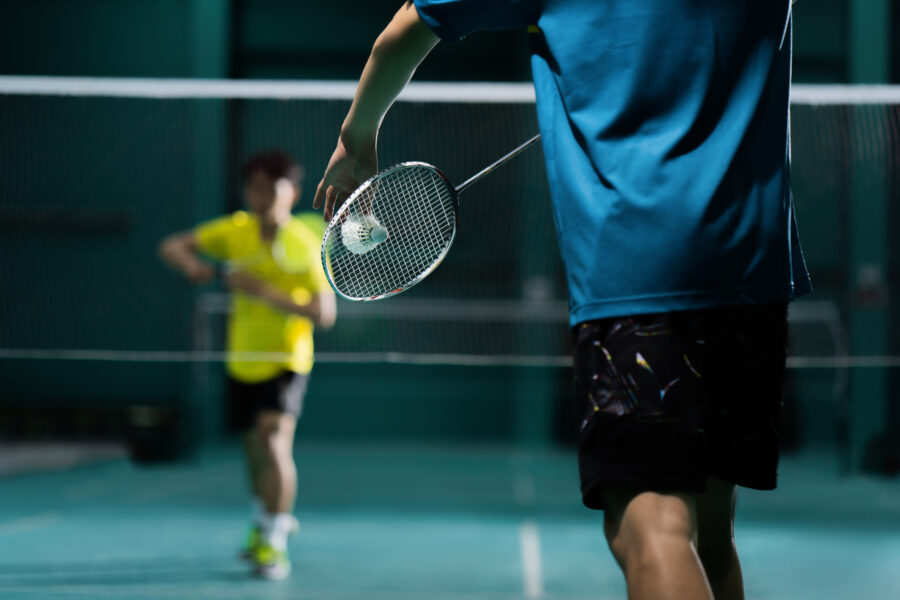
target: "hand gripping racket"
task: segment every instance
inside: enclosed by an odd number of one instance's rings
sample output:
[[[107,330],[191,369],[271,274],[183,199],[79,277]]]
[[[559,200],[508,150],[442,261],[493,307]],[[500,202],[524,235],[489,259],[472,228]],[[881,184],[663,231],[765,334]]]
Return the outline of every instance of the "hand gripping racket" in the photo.
[[[404,162],[381,171],[360,185],[334,215],[324,234],[321,249],[322,263],[329,282],[339,296],[351,301],[369,301],[383,299],[406,291],[424,279],[442,262],[454,241],[458,217],[458,196],[471,185],[539,140],[538,134],[456,187],[435,166],[422,162]]]

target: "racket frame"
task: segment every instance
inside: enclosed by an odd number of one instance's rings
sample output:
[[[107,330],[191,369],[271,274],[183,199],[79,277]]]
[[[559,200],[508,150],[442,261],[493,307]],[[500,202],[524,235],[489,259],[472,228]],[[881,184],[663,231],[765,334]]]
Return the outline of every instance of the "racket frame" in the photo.
[[[405,161],[391,166],[375,174],[358,187],[342,204],[329,223],[324,233],[320,252],[323,269],[330,285],[336,294],[345,300],[359,302],[367,302],[379,300],[397,295],[412,288],[428,276],[443,262],[456,238],[459,216],[458,190],[453,185],[447,176],[434,165],[420,161]],[[405,169],[411,167],[425,168],[433,172],[443,180],[451,194],[453,213],[453,226],[450,239],[444,247],[442,252],[433,262],[430,266],[407,284],[389,292],[366,297],[360,297],[348,296],[339,289],[333,280],[327,254],[327,246],[331,235],[337,235],[334,230],[340,230],[340,224],[358,198],[377,181],[400,169]]]

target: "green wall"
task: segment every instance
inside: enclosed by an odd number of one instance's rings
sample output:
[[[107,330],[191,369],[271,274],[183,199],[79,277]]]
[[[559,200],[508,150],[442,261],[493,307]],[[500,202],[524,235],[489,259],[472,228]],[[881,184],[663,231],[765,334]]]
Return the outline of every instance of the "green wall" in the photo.
[[[151,77],[227,76],[277,78],[356,78],[376,35],[401,3],[397,0],[338,0],[326,3],[283,0],[66,0],[1,0],[0,5],[0,72],[10,74],[40,74]],[[890,13],[897,13],[897,0],[800,0],[795,7],[795,80],[802,82],[878,81],[890,66]],[[520,33],[475,35],[464,43],[441,46],[419,73],[425,79],[462,79],[525,80],[528,76],[526,43]]]
[[[257,149],[279,144],[302,157],[311,175],[303,194],[310,199],[315,176],[333,145],[333,132],[345,106],[334,105],[310,119],[304,106],[276,102],[245,105],[210,100],[192,103],[96,100],[43,107],[45,100],[1,98],[4,138],[0,148],[0,255],[0,287],[21,292],[0,297],[2,312],[18,317],[0,323],[0,346],[55,347],[87,346],[126,349],[189,349],[194,292],[158,264],[154,246],[160,236],[240,205],[233,174],[242,159]],[[317,2],[285,0],[1,0],[0,5],[0,73],[145,77],[356,78],[373,39],[400,2],[394,0]],[[344,366],[319,365],[304,426],[307,435],[542,440],[553,431],[557,403],[565,401],[565,372],[551,370],[523,377],[515,371],[485,368],[359,367],[349,379]],[[211,409],[196,402],[191,369],[177,364],[0,362],[0,403],[111,405],[128,403],[176,405],[190,410],[193,419],[210,420]],[[882,0],[800,0],[795,8],[795,80],[802,82],[879,82],[888,79],[892,62],[887,13],[899,3]],[[830,189],[842,190],[842,199],[822,203],[820,187],[843,172],[799,165],[796,192],[804,239],[820,295],[845,304],[854,269],[833,251],[852,243],[841,228],[851,209],[852,181],[832,181]],[[465,43],[442,45],[420,71],[419,79],[527,80],[527,50],[522,32],[474,36]],[[444,121],[447,116],[416,115],[412,105],[410,115],[386,122],[397,145],[385,147],[385,161],[415,155],[449,167],[451,178],[460,178],[534,124],[526,114],[513,117],[492,143],[465,146],[472,163],[453,163],[458,153],[409,140],[400,124],[403,118]],[[516,247],[504,248],[487,282],[458,283],[483,254],[476,231],[443,268],[461,293],[518,294],[530,275],[516,259]],[[829,373],[797,374],[803,402],[818,403],[834,380]],[[795,157],[800,144],[822,147],[814,133],[795,136]],[[559,265],[551,261],[541,271],[558,285]],[[828,424],[808,426],[821,439],[833,440]],[[395,383],[396,393],[367,391],[386,379]],[[550,242],[530,249],[533,253],[556,257]],[[884,380],[862,384],[884,396]],[[542,421],[520,422],[527,412],[545,415]],[[472,124],[450,120],[448,126],[460,131]],[[504,211],[499,201],[482,210]],[[846,137],[827,142],[841,148]],[[865,325],[855,336],[868,340]],[[534,394],[552,396],[543,404]],[[503,122],[496,114],[485,122]]]
[[[17,1],[0,2],[0,72],[12,74],[79,75],[146,77],[185,77],[191,74],[189,51],[189,3],[181,0],[95,0],[74,2],[66,0]]]

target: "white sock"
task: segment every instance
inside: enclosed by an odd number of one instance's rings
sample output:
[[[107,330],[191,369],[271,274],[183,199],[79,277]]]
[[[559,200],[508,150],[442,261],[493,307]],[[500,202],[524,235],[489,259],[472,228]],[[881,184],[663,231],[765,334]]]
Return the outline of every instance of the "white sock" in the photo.
[[[296,518],[290,513],[284,513],[272,514],[264,513],[260,522],[262,534],[270,545],[277,550],[284,551],[287,547],[288,536],[293,532],[296,526]]]

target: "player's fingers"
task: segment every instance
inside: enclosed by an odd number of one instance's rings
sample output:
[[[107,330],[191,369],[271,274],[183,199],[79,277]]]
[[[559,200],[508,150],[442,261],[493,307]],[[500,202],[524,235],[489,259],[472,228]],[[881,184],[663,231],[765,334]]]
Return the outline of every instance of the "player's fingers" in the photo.
[[[317,187],[313,201],[313,208],[316,209],[320,208],[325,197],[325,192],[324,177],[319,183]]]
[[[326,220],[331,220],[333,216],[333,212],[337,193],[337,189],[333,186],[329,186],[326,191],[325,198],[325,205],[323,213]]]
[[[339,208],[342,203],[345,196],[342,192],[336,190],[333,196],[329,201],[327,209],[327,217],[329,221],[333,218],[336,208]]]

